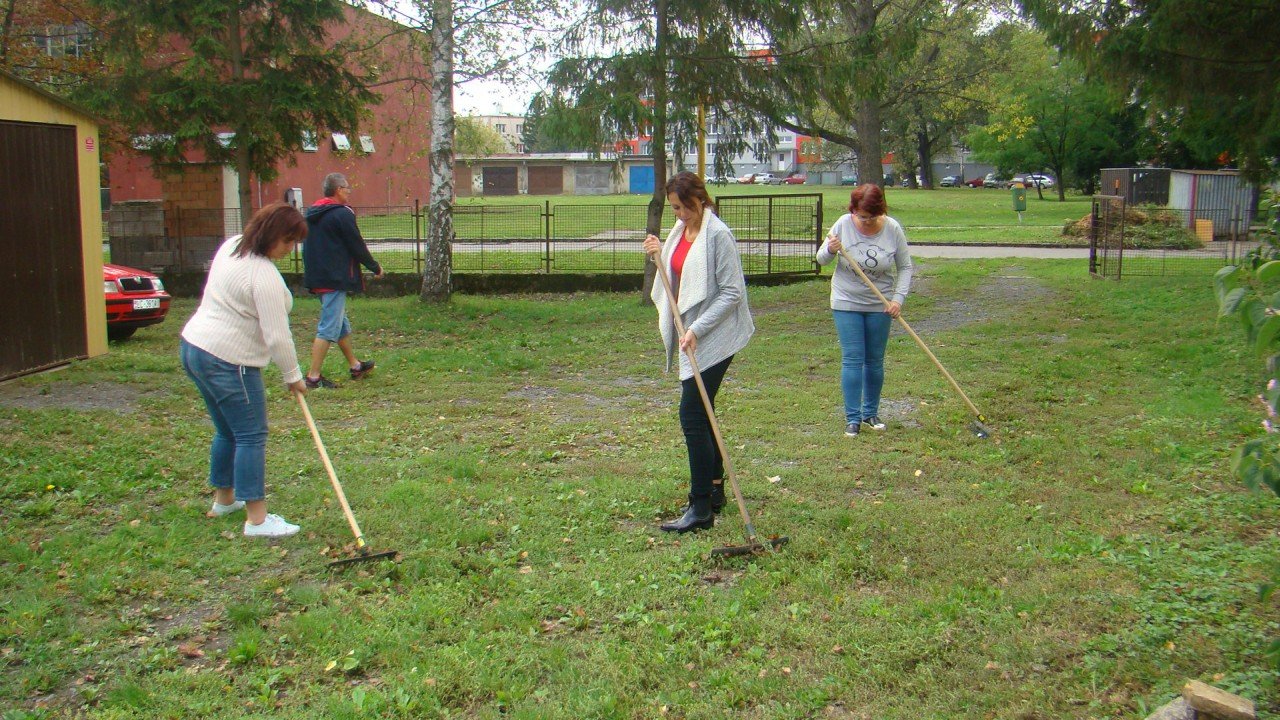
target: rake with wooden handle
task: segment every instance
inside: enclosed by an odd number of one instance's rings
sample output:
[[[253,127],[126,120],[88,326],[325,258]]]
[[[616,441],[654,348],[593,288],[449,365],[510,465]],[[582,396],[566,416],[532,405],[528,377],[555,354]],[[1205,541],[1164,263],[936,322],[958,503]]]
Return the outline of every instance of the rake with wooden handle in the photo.
[[[759,541],[737,481],[735,473],[694,353],[686,349],[685,353],[689,360],[693,370],[693,375],[712,429],[713,435],[722,458],[728,480],[744,523],[747,539],[746,545],[717,547],[712,550],[710,555],[733,556],[752,554],[767,550],[772,551],[788,542],[789,538],[785,536],[766,538],[764,542]],[[654,260],[658,267],[657,275],[661,279],[679,337],[683,336],[686,331],[673,294],[669,279],[661,266],[660,253],[654,253]]]
[[[328,563],[331,568],[387,558],[394,558],[398,553],[393,550],[374,553],[369,551],[362,532],[354,516],[309,409],[303,393],[294,392],[301,408],[308,427],[346,519],[355,537],[355,542],[358,555],[354,557],[341,559]]]

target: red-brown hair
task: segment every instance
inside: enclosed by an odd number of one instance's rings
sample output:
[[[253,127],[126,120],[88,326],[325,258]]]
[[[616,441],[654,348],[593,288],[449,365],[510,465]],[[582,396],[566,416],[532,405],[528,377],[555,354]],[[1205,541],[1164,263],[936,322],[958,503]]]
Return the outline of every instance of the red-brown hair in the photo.
[[[276,243],[285,241],[300,242],[307,236],[307,224],[301,213],[291,205],[281,202],[275,202],[262,208],[253,216],[245,230],[233,256],[240,257],[250,254],[266,257]]]
[[[883,190],[877,184],[868,183],[857,186],[851,193],[849,211],[852,214],[860,210],[873,216],[879,216],[887,214],[887,206]]]
[[[705,182],[694,173],[686,171],[677,174],[668,181],[664,189],[667,195],[675,194],[685,206],[691,206],[693,198],[699,200],[705,210],[711,210],[714,214],[714,203],[706,189]]]

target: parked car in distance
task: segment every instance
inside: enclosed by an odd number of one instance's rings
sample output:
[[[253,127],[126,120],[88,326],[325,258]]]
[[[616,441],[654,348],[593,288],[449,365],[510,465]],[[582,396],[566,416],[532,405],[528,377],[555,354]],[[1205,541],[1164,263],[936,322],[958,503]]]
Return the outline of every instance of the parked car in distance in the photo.
[[[706,183],[711,185],[722,186],[735,181],[737,179],[728,176],[720,175],[707,177],[705,180]]]
[[[754,183],[757,184],[781,184],[782,179],[768,172],[755,174]]]
[[[961,177],[953,175],[949,175],[942,178],[939,182],[939,187],[954,187],[961,184]]]
[[[1049,176],[1041,174],[1028,174],[1025,181],[1028,186],[1037,186],[1043,188],[1052,188],[1055,184],[1055,180]]]
[[[114,340],[123,340],[132,336],[138,328],[163,322],[169,309],[171,298],[165,291],[161,279],[152,273],[134,268],[110,264],[103,264],[103,276],[106,307],[108,338]]]
[[[793,185],[801,185],[805,184],[807,178],[806,175],[800,174],[792,174],[780,181],[784,184]]]
[[[984,176],[978,176],[971,179],[964,181],[963,185],[973,188],[979,188],[984,186]]]
[[[994,172],[991,172],[986,175],[983,180],[983,187],[988,188],[1000,188],[1005,186],[1008,180]]]
[[[754,173],[750,173],[737,178],[736,182],[742,184],[751,184],[755,182],[756,174]]]
[[[856,175],[842,175],[839,184],[843,186],[848,185],[858,185],[858,179]]]

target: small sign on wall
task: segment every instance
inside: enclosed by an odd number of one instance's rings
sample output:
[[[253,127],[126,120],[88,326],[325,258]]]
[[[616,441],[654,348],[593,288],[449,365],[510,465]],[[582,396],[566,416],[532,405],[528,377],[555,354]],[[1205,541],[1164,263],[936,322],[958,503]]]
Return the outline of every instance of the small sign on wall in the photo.
[[[90,136],[91,137],[86,137],[84,143],[86,152],[94,152],[96,145],[94,137]]]

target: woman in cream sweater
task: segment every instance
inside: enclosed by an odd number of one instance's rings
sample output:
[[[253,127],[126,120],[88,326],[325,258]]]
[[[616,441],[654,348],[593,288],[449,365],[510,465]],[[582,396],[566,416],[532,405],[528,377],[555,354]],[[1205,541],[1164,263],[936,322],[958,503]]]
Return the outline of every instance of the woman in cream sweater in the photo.
[[[276,203],[262,208],[251,220],[243,235],[232,237],[219,248],[210,267],[201,303],[181,333],[181,358],[185,370],[200,391],[215,429],[210,454],[209,484],[214,487],[214,501],[209,516],[223,516],[242,509],[246,512],[245,536],[281,537],[298,533],[299,527],[268,511],[265,498],[265,448],[267,436],[267,412],[262,370],[270,360],[276,363],[290,392],[306,393],[288,320],[293,298],[273,261],[286,256],[308,233],[303,216],[291,205]]]

